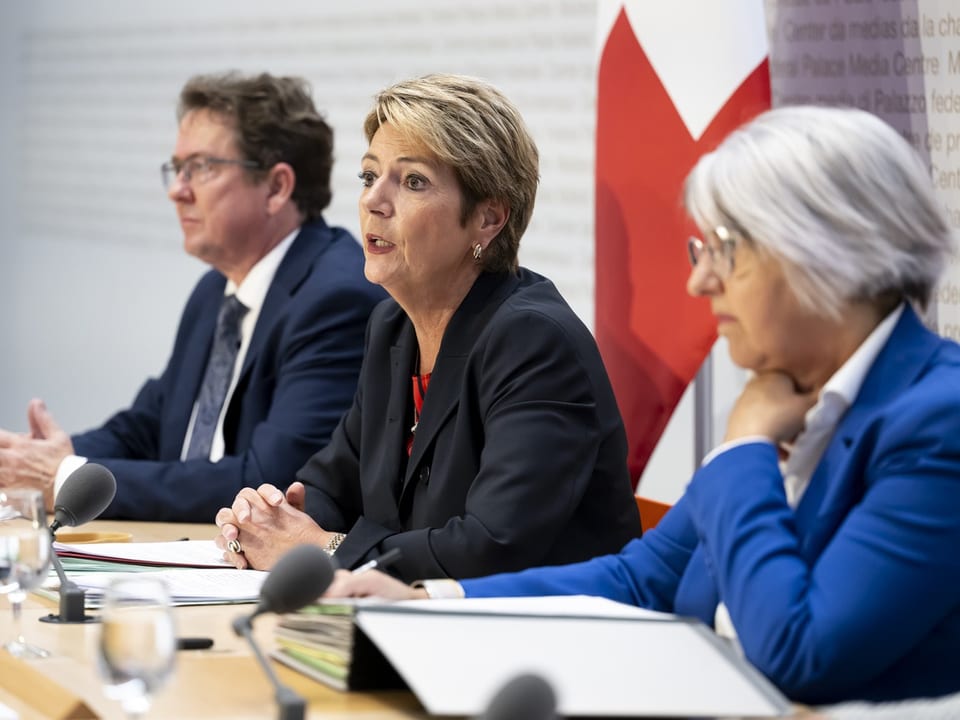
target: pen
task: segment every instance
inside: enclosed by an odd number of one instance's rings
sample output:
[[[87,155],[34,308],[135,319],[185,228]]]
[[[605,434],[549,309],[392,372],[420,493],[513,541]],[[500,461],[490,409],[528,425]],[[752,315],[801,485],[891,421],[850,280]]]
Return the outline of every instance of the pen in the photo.
[[[199,650],[208,649],[212,647],[214,643],[213,638],[195,637],[184,637],[176,639],[176,646],[177,650]]]
[[[369,561],[361,565],[352,571],[353,574],[360,574],[375,569],[381,569],[390,565],[399,560],[401,556],[401,552],[399,548],[393,548],[380,556]]]

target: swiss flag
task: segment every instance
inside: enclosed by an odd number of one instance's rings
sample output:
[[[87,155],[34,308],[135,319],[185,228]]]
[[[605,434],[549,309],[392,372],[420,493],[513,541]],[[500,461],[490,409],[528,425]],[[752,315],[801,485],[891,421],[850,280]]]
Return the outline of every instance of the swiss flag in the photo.
[[[599,66],[596,165],[596,261],[596,337],[613,384],[629,439],[628,466],[636,484],[677,403],[716,339],[716,326],[707,303],[687,296],[685,286],[689,270],[685,240],[695,230],[685,218],[681,205],[682,182],[698,157],[715,146],[728,132],[770,106],[770,86],[761,2],[708,0],[659,3],[641,2],[601,6],[601,25],[606,11],[609,22]]]

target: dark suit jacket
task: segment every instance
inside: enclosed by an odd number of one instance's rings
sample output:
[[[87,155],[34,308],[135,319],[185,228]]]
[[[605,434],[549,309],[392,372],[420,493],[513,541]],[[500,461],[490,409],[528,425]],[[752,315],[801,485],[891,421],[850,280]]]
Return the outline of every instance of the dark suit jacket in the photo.
[[[908,307],[875,361],[856,399],[842,419],[796,511],[788,507],[775,448],[767,443],[746,444],[723,452],[696,473],[686,493],[655,528],[618,554],[563,568],[540,569],[463,583],[469,596],[595,593],[650,608],[697,616],[712,626],[718,601],[726,605],[747,658],[793,699],[809,702],[832,702],[847,699],[890,700],[960,691],[960,677],[955,664],[960,635],[960,347],[927,331]]]
[[[537,564],[570,562],[616,549],[641,531],[627,471],[625,432],[595,341],[548,280],[523,269],[518,276],[482,274],[448,325],[433,371],[409,461],[405,449],[412,421],[412,382],[417,346],[412,324],[395,301],[384,302],[375,310],[368,328],[364,365],[356,398],[326,448],[314,456],[297,476],[307,485],[307,510],[325,530],[350,532],[335,555],[343,566],[351,567],[397,546],[403,554],[393,571],[402,578],[465,577]]]
[[[326,442],[354,394],[361,361],[364,329],[372,307],[386,295],[363,278],[363,250],[349,233],[318,220],[305,224],[280,264],[264,301],[224,423],[225,455],[221,461],[180,460],[186,430],[205,369],[226,278],[212,269],[200,279],[183,312],[171,357],[161,377],[146,381],[131,407],[113,416],[103,427],[72,437],[76,453],[108,467],[117,477],[117,495],[103,517],[166,521],[211,522],[218,508],[230,505],[239,490],[268,482],[284,489],[292,482],[297,469]]]

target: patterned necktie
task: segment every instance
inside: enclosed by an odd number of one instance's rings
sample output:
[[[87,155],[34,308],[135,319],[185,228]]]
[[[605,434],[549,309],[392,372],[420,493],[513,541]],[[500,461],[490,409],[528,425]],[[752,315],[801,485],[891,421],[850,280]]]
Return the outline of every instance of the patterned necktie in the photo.
[[[197,402],[197,410],[188,448],[186,459],[209,459],[211,447],[218,421],[232,377],[237,355],[241,341],[241,322],[248,309],[233,294],[224,298],[219,312],[214,339]]]

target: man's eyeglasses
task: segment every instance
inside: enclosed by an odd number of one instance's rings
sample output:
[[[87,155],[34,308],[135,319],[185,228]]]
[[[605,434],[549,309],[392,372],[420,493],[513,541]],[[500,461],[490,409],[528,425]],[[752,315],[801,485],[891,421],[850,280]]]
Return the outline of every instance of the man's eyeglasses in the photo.
[[[698,267],[706,257],[708,262],[707,269],[712,271],[722,280],[726,280],[731,275],[734,268],[734,259],[737,240],[729,229],[724,226],[717,226],[711,233],[719,240],[719,245],[714,245],[693,236],[688,238],[687,247],[690,262],[692,267]]]
[[[199,183],[203,183],[211,179],[217,166],[226,164],[237,165],[250,169],[260,169],[260,163],[250,160],[228,159],[209,156],[200,155],[190,157],[183,161],[174,160],[166,162],[161,165],[162,178],[164,187],[168,189],[177,177],[181,177],[184,184],[195,180]]]

